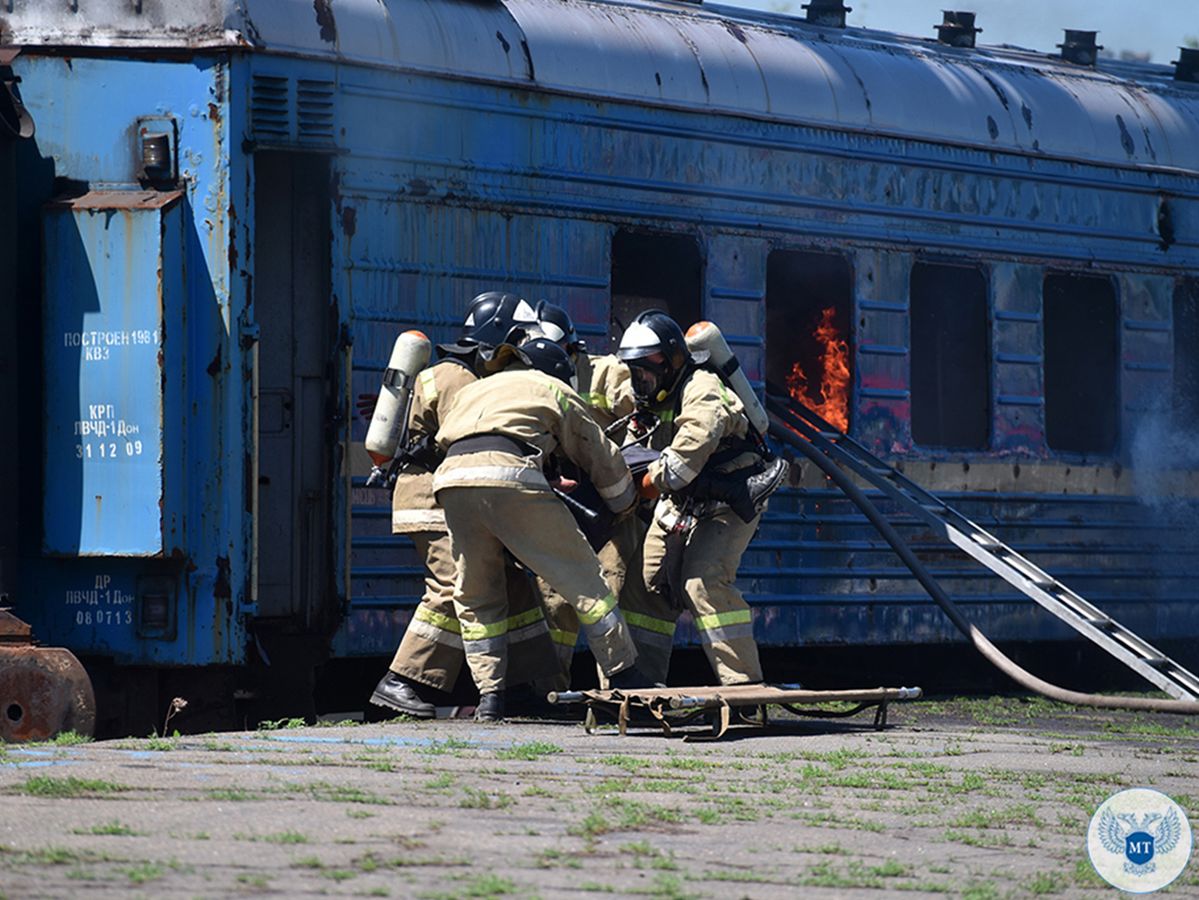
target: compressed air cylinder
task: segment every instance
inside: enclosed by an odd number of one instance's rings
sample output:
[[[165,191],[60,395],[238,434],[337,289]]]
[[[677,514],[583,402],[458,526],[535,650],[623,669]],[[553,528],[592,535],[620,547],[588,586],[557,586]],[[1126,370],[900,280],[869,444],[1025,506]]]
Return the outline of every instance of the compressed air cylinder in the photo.
[[[769,418],[760,400],[753,390],[735,355],[729,347],[718,327],[710,321],[700,321],[691,326],[686,333],[686,341],[689,349],[694,353],[704,351],[708,353],[711,365],[723,373],[727,381],[742,402],[749,420],[759,434],[765,435],[769,428]]]
[[[406,426],[405,413],[413,383],[417,375],[428,363],[431,353],[431,342],[421,331],[411,330],[399,335],[394,344],[388,367],[385,371],[377,403],[365,440],[365,448],[378,465],[394,457]]]

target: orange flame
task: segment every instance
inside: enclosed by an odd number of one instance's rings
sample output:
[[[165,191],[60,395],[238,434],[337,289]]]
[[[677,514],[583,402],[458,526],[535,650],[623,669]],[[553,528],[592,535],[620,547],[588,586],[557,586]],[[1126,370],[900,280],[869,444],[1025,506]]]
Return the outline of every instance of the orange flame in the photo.
[[[820,321],[815,331],[815,337],[820,349],[820,391],[815,391],[800,362],[796,362],[786,379],[788,392],[797,401],[805,405],[842,432],[847,432],[849,427],[849,386],[850,382],[849,353],[847,342],[839,337],[833,321],[835,312],[833,306],[823,310]]]

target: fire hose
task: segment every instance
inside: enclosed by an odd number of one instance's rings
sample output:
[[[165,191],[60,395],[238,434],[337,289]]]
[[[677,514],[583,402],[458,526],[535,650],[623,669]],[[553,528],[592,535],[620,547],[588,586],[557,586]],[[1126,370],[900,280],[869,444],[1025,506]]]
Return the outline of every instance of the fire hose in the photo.
[[[1159,712],[1190,715],[1199,714],[1199,701],[1135,697],[1118,697],[1074,691],[1043,680],[1024,669],[1003,653],[974,625],[966,620],[948,595],[920,561],[897,531],[883,516],[875,505],[841,468],[813,445],[799,436],[776,415],[771,413],[771,436],[797,450],[818,466],[858,508],[878,531],[921,585],[957,628],[989,662],[1024,688],[1053,700],[1074,705],[1110,709]]]

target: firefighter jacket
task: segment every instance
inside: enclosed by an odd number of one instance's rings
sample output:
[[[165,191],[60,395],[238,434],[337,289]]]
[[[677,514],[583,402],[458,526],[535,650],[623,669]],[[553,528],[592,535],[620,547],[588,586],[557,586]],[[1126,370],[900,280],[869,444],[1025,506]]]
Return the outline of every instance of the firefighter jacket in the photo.
[[[636,400],[632,387],[631,374],[626,364],[613,355],[596,355],[578,353],[573,356],[579,395],[590,408],[593,416],[602,428],[606,429],[614,422],[632,413],[636,407]]]
[[[684,381],[674,394],[674,401],[652,410],[661,420],[661,425],[650,440],[651,449],[661,449],[661,456],[649,466],[648,477],[663,496],[655,515],[661,520],[677,509],[676,496],[684,493],[710,463],[714,472],[727,473],[752,465],[760,458],[747,442],[749,421],[741,401],[716,373],[701,367],[684,376]]]
[[[471,368],[451,359],[445,359],[419,372],[414,386],[408,425],[409,448],[424,446],[425,450],[406,460],[400,470],[393,494],[392,533],[436,532],[445,533],[447,529],[443,512],[436,503],[432,485],[434,471],[441,458],[434,439],[445,411],[462,388],[478,380]]]
[[[527,491],[550,491],[550,485],[542,470],[544,461],[559,451],[586,472],[602,499],[613,511],[621,512],[631,507],[636,495],[629,470],[616,445],[606,438],[581,397],[569,386],[539,371],[508,369],[462,389],[442,423],[436,439],[443,452],[461,440],[466,451],[449,455],[434,473],[433,491],[460,486],[504,487]],[[497,436],[517,442],[520,447],[471,451],[464,439]]]

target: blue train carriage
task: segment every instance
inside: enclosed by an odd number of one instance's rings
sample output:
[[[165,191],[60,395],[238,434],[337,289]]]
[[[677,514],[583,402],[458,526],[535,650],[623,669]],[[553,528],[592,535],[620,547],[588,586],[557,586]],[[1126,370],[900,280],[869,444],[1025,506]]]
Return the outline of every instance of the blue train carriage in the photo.
[[[1095,61],[1094,34],[1069,33],[1060,53],[976,47],[968,26],[916,38],[845,27],[839,2],[812,4],[807,20],[693,3],[403,0],[254,0],[175,4],[82,0],[69,11],[31,0],[10,0],[0,16],[39,133],[21,157],[21,227],[43,243],[21,268],[25,344],[22,416],[39,465],[22,467],[23,581],[17,608],[42,637],[127,670],[227,674],[252,662],[301,697],[305,669],[326,656],[390,655],[423,587],[409,543],[391,535],[387,497],[365,486],[364,426],[349,414],[351,395],[376,389],[394,335],[412,326],[445,340],[474,292],[502,286],[565,305],[597,349],[641,308],[663,305],[682,321],[717,320],[754,381],[793,392],[1150,639],[1199,636],[1193,509],[1196,467],[1172,411],[1197,409],[1199,92],[1193,51],[1172,67]],[[933,644],[954,639],[951,627],[855,512],[808,467],[797,467],[744,560],[741,574],[764,645]],[[898,513],[895,518],[978,624],[999,640],[1055,640],[1071,633]]]

